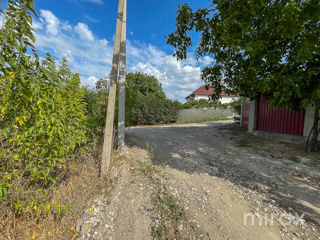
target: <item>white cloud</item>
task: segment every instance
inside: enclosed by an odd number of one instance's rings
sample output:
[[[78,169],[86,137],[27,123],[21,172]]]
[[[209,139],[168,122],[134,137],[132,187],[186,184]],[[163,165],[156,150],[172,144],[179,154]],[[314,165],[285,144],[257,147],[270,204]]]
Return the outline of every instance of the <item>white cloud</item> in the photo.
[[[0,29],[2,29],[3,28],[5,23],[5,19],[4,15],[0,13]]]
[[[75,29],[76,33],[78,33],[79,37],[83,40],[87,41],[87,40],[91,41],[95,40],[94,39],[93,35],[91,31],[86,24],[79,22],[74,29]]]
[[[91,86],[91,87],[95,86],[96,83],[99,79],[97,77],[93,76],[89,76],[88,78],[84,79],[82,77],[82,83],[87,86]]]
[[[41,22],[33,20],[32,24],[32,28],[36,29],[34,30],[39,30],[43,29],[43,26]]]
[[[103,78],[110,70],[113,48],[111,47],[106,39],[94,39],[93,35],[88,26],[82,23],[78,23],[75,27],[67,22],[61,21],[58,19],[59,24],[56,25],[57,27],[54,32],[58,34],[52,34],[52,31],[48,31],[48,27],[50,30],[53,26],[52,21],[40,20],[43,28],[39,28],[35,34],[36,40],[36,48],[41,52],[50,52],[56,60],[61,60],[62,57],[67,57],[71,68],[75,72],[80,72],[84,84],[94,85],[93,76],[97,78]],[[43,16],[45,12],[47,17],[51,15],[51,19],[56,19],[57,17],[52,14],[47,14],[50,11],[42,10]],[[88,80],[91,75],[92,77]]]
[[[63,30],[68,31],[72,31],[73,27],[67,22],[62,22],[61,27]]]
[[[47,33],[54,35],[57,35],[59,31],[59,27],[60,23],[59,19],[50,11],[48,10],[40,10],[40,15],[42,18],[41,20],[45,22],[46,28]]]
[[[214,59],[209,56],[204,56],[203,58],[199,59],[199,62],[204,65],[207,66],[205,65],[209,65],[213,63],[214,63]]]
[[[41,10],[41,15],[40,22],[34,23],[38,30],[35,34],[36,40],[36,49],[43,53],[50,52],[55,59],[59,60],[63,57],[67,57],[72,71],[80,73],[83,84],[93,87],[98,79],[103,78],[109,74],[111,68],[113,49],[113,44],[111,44],[105,39],[94,38],[93,34],[89,27],[83,23],[77,23],[75,26],[65,21],[60,20],[51,12],[47,10]],[[172,56],[150,44],[133,41],[127,41],[127,66],[128,72],[141,72],[155,76],[161,82],[165,92],[168,97],[182,101],[187,96],[202,84],[200,77],[200,66],[205,63],[209,63],[211,59],[205,58],[198,62],[193,56],[184,61],[178,61]]]
[[[151,45],[138,47],[128,43],[128,59],[138,59],[138,62],[133,64],[129,69],[130,71],[135,72],[141,72],[155,76],[161,83],[168,97],[182,101],[184,101],[184,98],[196,89],[202,84],[203,84],[200,79],[200,67],[196,65],[198,63],[194,60],[182,61],[177,61],[173,56],[169,55],[155,47]]]

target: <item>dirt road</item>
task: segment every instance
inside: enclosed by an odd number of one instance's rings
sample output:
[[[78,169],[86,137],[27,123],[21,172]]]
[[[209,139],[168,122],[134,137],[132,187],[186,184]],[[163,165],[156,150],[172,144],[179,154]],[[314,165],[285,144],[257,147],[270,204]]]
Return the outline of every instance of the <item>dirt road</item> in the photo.
[[[127,139],[130,147],[126,151],[128,165],[122,165],[122,173],[114,192],[117,197],[111,197],[109,205],[103,205],[104,211],[112,211],[116,208],[119,212],[96,221],[107,221],[113,230],[108,232],[104,227],[98,229],[91,239],[133,239],[150,239],[154,238],[163,239],[301,239],[320,239],[320,170],[320,154],[304,154],[302,147],[277,141],[266,140],[248,135],[238,127],[229,122],[213,122],[209,123],[156,127],[138,127],[127,130]],[[110,218],[114,219],[114,224],[110,224]]]

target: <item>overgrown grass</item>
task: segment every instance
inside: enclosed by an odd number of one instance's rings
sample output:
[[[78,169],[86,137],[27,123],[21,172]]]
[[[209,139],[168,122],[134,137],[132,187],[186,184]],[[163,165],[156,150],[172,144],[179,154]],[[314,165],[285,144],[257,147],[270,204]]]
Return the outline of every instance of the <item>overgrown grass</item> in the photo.
[[[77,232],[75,229],[75,222],[83,213],[86,208],[88,203],[92,200],[93,196],[100,192],[102,188],[99,176],[100,162],[96,159],[100,159],[100,152],[101,146],[95,145],[89,150],[79,154],[79,155],[67,160],[66,164],[67,168],[63,180],[57,185],[55,190],[51,194],[47,194],[44,199],[40,199],[42,203],[38,208],[42,210],[39,215],[33,214],[31,210],[29,214],[19,214],[19,212],[15,212],[13,208],[0,208],[0,239],[13,239],[17,240],[24,239],[75,239],[77,236]],[[19,198],[24,197],[27,201],[36,196],[37,192],[31,192],[29,187],[21,191]]]
[[[234,117],[228,117],[224,115],[220,115],[222,116],[214,117],[208,117],[204,119],[199,120],[183,121],[177,121],[177,124],[181,124],[196,123],[208,122],[217,121],[231,120]]]

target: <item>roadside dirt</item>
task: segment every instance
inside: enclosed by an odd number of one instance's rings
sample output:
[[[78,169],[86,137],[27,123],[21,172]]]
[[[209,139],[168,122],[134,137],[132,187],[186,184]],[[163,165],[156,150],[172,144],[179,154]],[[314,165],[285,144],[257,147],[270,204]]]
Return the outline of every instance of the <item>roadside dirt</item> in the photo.
[[[246,134],[239,128],[229,122],[213,122],[207,123],[173,126],[133,128],[127,130],[128,147],[124,149],[112,170],[113,188],[88,205],[87,213],[79,220],[77,228],[81,239],[269,239],[320,239],[320,204],[319,167],[320,155],[314,154],[305,155],[299,146],[257,138]]]

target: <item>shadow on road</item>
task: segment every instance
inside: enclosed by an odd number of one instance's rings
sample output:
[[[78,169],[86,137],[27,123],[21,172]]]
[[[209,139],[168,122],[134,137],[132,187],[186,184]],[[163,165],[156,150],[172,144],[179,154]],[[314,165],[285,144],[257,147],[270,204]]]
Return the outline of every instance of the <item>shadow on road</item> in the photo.
[[[132,128],[128,129],[126,134],[127,144],[144,148],[148,148],[153,154],[153,163],[157,165],[167,165],[178,170],[193,174],[207,173],[212,176],[223,178],[235,184],[269,195],[268,201],[275,200],[278,205],[287,211],[289,207],[299,214],[306,213],[304,218],[317,224],[320,224],[320,175],[315,175],[319,172],[319,165],[306,166],[296,162],[288,160],[283,149],[285,146],[290,153],[290,148],[297,148],[297,145],[284,146],[279,150],[272,147],[274,142],[251,137],[252,143],[256,141],[261,141],[262,145],[255,150],[250,143],[245,146],[241,146],[242,141],[247,140],[247,134],[241,128],[230,123],[222,122],[214,122],[212,123],[198,124],[163,127],[152,127]],[[265,151],[261,151],[262,148],[268,149]],[[271,147],[267,148],[268,142]],[[310,175],[311,171],[315,174]]]

